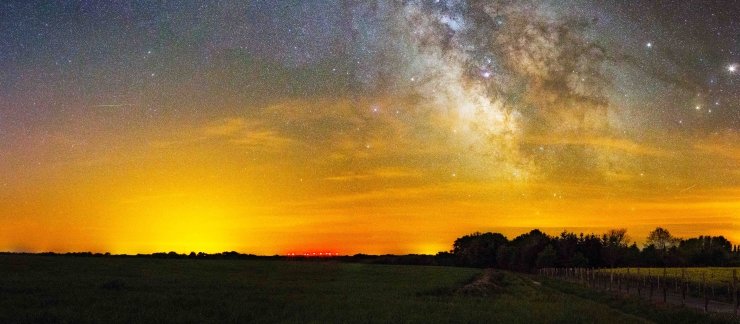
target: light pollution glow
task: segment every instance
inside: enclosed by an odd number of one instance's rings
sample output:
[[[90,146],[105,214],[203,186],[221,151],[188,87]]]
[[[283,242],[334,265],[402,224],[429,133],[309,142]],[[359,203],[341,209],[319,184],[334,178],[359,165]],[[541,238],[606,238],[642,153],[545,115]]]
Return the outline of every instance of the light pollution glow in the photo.
[[[84,251],[122,253],[238,251],[265,255],[315,251],[382,254],[431,253],[449,250],[455,238],[477,231],[497,231],[511,238],[535,228],[554,236],[565,230],[599,234],[613,228],[627,228],[632,239],[642,244],[649,231],[660,225],[676,236],[721,235],[739,244],[740,196],[740,134],[733,128],[738,104],[724,104],[735,90],[718,95],[678,77],[684,72],[664,68],[676,59],[645,52],[645,44],[633,41],[643,30],[624,36],[608,32],[621,21],[577,1],[559,7],[542,0],[518,3],[458,1],[396,3],[383,1],[342,6],[329,1],[315,6],[334,6],[352,12],[350,21],[334,8],[318,21],[299,21],[300,28],[316,32],[323,25],[339,25],[338,30],[294,40],[297,46],[238,42],[249,37],[212,27],[235,18],[205,15],[191,24],[175,21],[172,34],[155,47],[145,35],[131,36],[94,23],[110,12],[72,24],[92,24],[99,30],[65,37],[79,40],[78,48],[45,46],[37,59],[44,64],[14,64],[10,74],[20,85],[4,89],[0,125],[4,140],[0,150],[0,251]],[[52,70],[50,58],[77,51],[83,53],[69,70]],[[715,67],[728,89],[734,87],[725,62]],[[310,4],[295,5],[286,15],[301,15],[316,9]],[[103,45],[122,50],[95,55],[85,52]],[[267,3],[245,9],[275,16]],[[180,8],[158,8],[175,16],[188,16]],[[296,29],[274,21],[260,28]],[[192,29],[202,25],[206,34],[190,39]],[[327,43],[340,49],[324,54]],[[588,23],[592,14],[603,19]]]

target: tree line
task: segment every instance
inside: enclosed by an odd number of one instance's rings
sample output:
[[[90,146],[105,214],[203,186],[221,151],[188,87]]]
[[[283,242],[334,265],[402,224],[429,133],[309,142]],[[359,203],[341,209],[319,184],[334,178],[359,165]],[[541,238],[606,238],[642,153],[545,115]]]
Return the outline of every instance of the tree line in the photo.
[[[677,267],[709,266],[718,267],[740,265],[740,246],[735,246],[723,236],[700,236],[695,238],[683,239],[675,237],[666,229],[659,227],[649,233],[644,247],[639,248],[636,243],[632,243],[626,229],[612,229],[601,235],[591,234],[587,235],[564,231],[558,236],[550,236],[536,229],[510,240],[500,233],[474,233],[456,239],[448,256],[454,257],[457,266],[490,267],[518,271],[531,271],[538,268],[561,267]],[[445,253],[440,253],[437,257],[443,257]]]

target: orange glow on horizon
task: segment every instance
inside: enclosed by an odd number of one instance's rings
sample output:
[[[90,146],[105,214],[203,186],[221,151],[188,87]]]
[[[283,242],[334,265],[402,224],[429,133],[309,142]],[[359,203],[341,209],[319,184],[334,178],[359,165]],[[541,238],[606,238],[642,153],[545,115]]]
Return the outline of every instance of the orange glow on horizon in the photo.
[[[615,177],[607,173],[598,181],[556,175],[531,179],[507,178],[477,165],[483,157],[472,154],[464,162],[472,169],[450,172],[440,159],[442,167],[402,162],[390,166],[366,153],[368,149],[390,161],[404,155],[410,160],[431,159],[450,147],[447,141],[429,142],[423,151],[412,151],[417,142],[400,143],[402,150],[379,139],[337,138],[329,149],[296,141],[249,123],[244,117],[212,120],[204,125],[172,126],[136,136],[150,138],[147,142],[124,137],[120,145],[94,157],[83,155],[72,157],[66,163],[29,165],[28,175],[6,179],[12,189],[0,196],[0,214],[4,215],[0,229],[0,251],[86,251],[128,254],[175,251],[179,253],[236,251],[264,255],[282,254],[299,246],[314,254],[339,250],[346,254],[431,254],[450,250],[454,239],[473,232],[501,232],[510,239],[536,228],[555,236],[564,230],[600,234],[612,228],[627,228],[632,240],[641,245],[649,231],[660,225],[676,236],[723,235],[734,244],[740,244],[738,187],[705,183],[688,169],[677,168],[672,177],[685,180],[678,185],[667,186],[660,177],[649,178],[646,173]],[[612,141],[550,141],[544,145],[584,145],[621,154],[648,155],[651,159],[675,161],[676,155],[654,154],[647,148],[624,150],[630,144]],[[693,163],[715,164],[718,158],[731,165],[739,156],[705,143],[706,156]],[[121,133],[98,137],[99,151]],[[346,101],[331,105],[337,111],[349,110]],[[355,161],[367,161],[356,165],[346,164]],[[352,154],[356,146],[364,149]]]

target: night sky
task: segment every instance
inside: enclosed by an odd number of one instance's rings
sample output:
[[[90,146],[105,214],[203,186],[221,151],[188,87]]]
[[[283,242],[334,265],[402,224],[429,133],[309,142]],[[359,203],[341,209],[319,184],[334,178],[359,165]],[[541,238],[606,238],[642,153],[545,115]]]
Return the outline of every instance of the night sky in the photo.
[[[84,251],[122,253],[239,251],[264,255],[320,251],[341,253],[433,253],[450,249],[455,238],[477,231],[501,232],[511,238],[535,228],[555,236],[564,230],[599,234],[613,228],[627,228],[632,240],[642,245],[649,231],[660,225],[681,238],[721,234],[737,245],[740,240],[740,5],[731,1],[478,1],[474,0],[360,1],[11,1],[0,3],[0,251]]]

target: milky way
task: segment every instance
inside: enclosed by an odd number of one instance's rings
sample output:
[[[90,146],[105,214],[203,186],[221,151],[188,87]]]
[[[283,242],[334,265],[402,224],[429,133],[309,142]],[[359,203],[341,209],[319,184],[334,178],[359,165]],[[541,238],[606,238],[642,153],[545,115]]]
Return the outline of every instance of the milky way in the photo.
[[[235,250],[282,254],[288,249],[335,248],[343,252],[400,253],[445,251],[454,238],[473,231],[499,231],[511,236],[536,227],[554,233],[563,229],[590,232],[625,226],[639,242],[654,226],[665,226],[678,236],[723,235],[736,241],[740,191],[738,123],[740,8],[717,1],[686,2],[662,1],[624,3],[613,1],[325,1],[177,2],[8,1],[0,4],[0,156],[0,250],[107,250],[130,253],[172,249]]]

